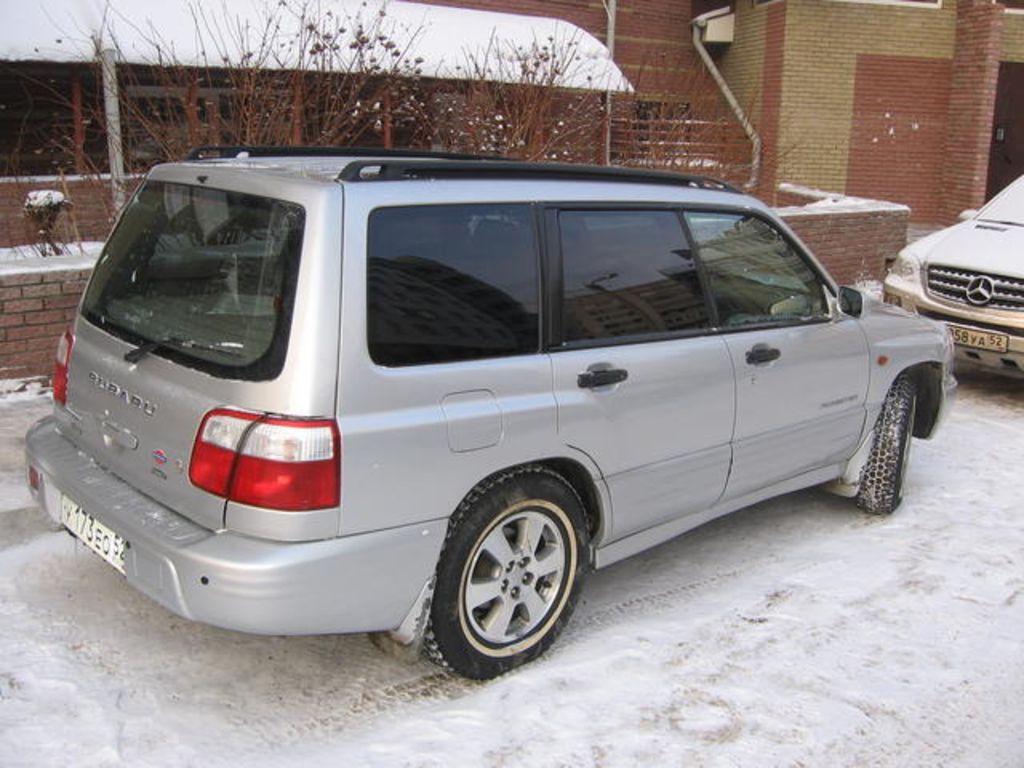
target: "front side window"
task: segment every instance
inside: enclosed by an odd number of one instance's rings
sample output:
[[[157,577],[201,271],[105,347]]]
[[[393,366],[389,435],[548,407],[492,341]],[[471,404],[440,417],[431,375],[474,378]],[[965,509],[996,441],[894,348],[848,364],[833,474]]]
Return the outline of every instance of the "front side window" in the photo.
[[[532,353],[539,349],[538,310],[539,301],[538,264],[535,229],[529,205],[449,205],[383,208],[370,215],[367,278],[368,304],[368,344],[371,358],[380,365],[397,366],[449,362]]]
[[[708,317],[694,260],[676,212],[665,210],[563,210],[558,214],[563,275],[563,337],[568,342],[693,331],[708,327]]]
[[[133,199],[103,251],[83,300],[83,314],[88,321],[134,345],[150,345],[154,353],[220,377],[259,380],[271,379],[280,372],[286,350],[305,216],[301,206],[277,200],[207,187],[149,181]]]
[[[756,217],[739,213],[687,212],[686,218],[708,281],[710,291],[717,311],[719,326],[727,327],[819,320],[828,315],[825,284],[776,228]]]

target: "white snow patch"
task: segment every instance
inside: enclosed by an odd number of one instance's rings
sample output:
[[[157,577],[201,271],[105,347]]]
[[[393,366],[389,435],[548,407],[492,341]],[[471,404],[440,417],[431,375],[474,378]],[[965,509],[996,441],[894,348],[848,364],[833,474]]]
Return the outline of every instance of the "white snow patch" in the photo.
[[[846,195],[841,193],[831,192],[801,185],[783,182],[777,186],[779,191],[809,198],[815,201],[803,206],[788,206],[775,209],[778,214],[788,217],[803,215],[881,211],[910,211],[909,207],[901,204]]]
[[[97,45],[116,48],[122,61],[139,64],[173,61],[190,66],[222,66],[225,58],[233,62],[243,61],[267,29],[270,36],[264,49],[274,53],[267,66],[293,69],[300,57],[295,42],[305,21],[284,2],[248,0],[223,0],[206,6],[175,0],[49,0],[12,5],[0,33],[0,60],[84,61],[94,59]],[[562,19],[384,0],[337,0],[329,3],[308,5],[313,13],[330,11],[338,25],[347,30],[338,36],[337,67],[343,71],[358,66],[348,45],[356,20],[363,20],[367,29],[379,28],[410,61],[419,60],[423,75],[448,79],[466,79],[475,76],[469,63],[493,55],[515,65],[523,52],[537,51],[544,46],[562,48],[572,44],[579,59],[566,70],[562,86],[631,92],[632,87],[598,38]],[[506,66],[490,72],[490,79],[504,80],[519,76],[518,66]]]
[[[25,209],[45,209],[59,207],[66,203],[66,198],[62,192],[54,190],[35,190],[27,192],[24,207]]]
[[[73,182],[88,181],[92,182],[99,181],[110,181],[110,174],[106,173],[98,174],[74,174],[52,175],[6,176],[0,177],[0,184],[19,184],[26,183],[39,184],[59,182]],[[133,179],[142,178],[137,174],[129,174],[126,178]]]
[[[4,275],[82,269],[92,269],[105,243],[102,242],[85,241],[80,243],[67,243],[68,255],[40,257],[32,245],[23,245],[4,248],[0,248],[0,275]]]

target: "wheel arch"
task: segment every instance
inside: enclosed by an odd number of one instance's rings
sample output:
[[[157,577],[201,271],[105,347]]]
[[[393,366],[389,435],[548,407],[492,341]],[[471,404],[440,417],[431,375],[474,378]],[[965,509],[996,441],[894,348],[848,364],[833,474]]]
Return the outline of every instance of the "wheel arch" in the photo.
[[[908,375],[915,385],[917,400],[916,414],[913,427],[913,437],[926,439],[931,437],[939,421],[944,397],[942,364],[935,362],[922,362],[908,368],[900,373]]]
[[[584,514],[587,525],[588,542],[593,542],[598,538],[603,528],[604,518],[604,503],[596,481],[590,471],[578,461],[567,457],[558,457],[542,460],[536,463],[551,470],[565,479],[573,488],[582,501]]]
[[[546,470],[562,478],[573,490],[580,499],[586,525],[587,540],[592,551],[594,542],[598,540],[605,527],[607,502],[600,486],[602,481],[594,475],[591,469],[575,458],[563,456],[554,456],[524,462],[499,469],[479,480],[465,495],[460,501],[459,507],[463,504],[482,488],[491,484],[502,475],[528,471],[532,469]]]

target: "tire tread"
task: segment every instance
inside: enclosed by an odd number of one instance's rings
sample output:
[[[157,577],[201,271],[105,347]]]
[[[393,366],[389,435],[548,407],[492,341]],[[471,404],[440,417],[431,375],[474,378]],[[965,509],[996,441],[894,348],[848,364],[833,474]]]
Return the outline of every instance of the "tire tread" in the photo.
[[[888,391],[876,424],[874,440],[868,459],[862,471],[856,499],[858,507],[867,512],[880,515],[891,514],[899,505],[902,500],[902,479],[904,472],[903,464],[906,459],[905,441],[911,441],[916,401],[916,388],[914,382],[908,374],[901,374],[893,383]]]

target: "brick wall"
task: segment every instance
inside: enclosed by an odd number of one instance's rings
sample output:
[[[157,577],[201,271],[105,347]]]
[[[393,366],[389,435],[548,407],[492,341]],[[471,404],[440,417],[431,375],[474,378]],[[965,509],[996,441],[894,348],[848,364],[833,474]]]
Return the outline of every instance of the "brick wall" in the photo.
[[[72,269],[0,275],[0,379],[11,379],[51,374],[57,341],[60,335],[74,317],[80,296],[91,269]]]
[[[1016,12],[1006,12],[1004,16],[1002,35],[1002,61],[1015,62],[1024,62],[1024,13]]]
[[[883,280],[887,263],[906,245],[909,209],[882,204],[876,208],[858,206],[847,210],[839,209],[826,213],[813,209],[787,208],[777,211],[824,265],[839,284],[851,284],[866,280]]]
[[[762,163],[757,194],[771,204],[775,202],[776,179],[780,161],[780,148],[779,133],[785,71],[784,67],[787,3],[781,2],[767,6],[766,11],[761,90],[762,94],[760,133],[762,141]]]
[[[0,275],[0,379],[12,379],[51,375],[58,337],[74,317],[80,296],[91,269],[70,269]],[[811,212],[797,208],[780,209],[779,213],[824,264],[839,283],[848,284],[864,279],[882,279],[885,260],[893,258],[906,241],[907,210],[884,205],[878,210]]]
[[[766,117],[777,122],[777,128],[768,124],[765,158],[777,166],[777,177],[814,187],[853,192],[848,186],[849,162],[856,124],[854,108],[859,56],[913,57],[950,62],[955,47],[956,0],[947,0],[940,7],[815,0],[782,0],[762,6],[746,2],[736,2],[736,40],[721,56],[721,66],[726,77],[764,135],[765,117],[758,103],[768,98],[759,92],[772,61],[769,25],[773,14],[784,17],[784,44],[781,82],[777,86],[781,99],[777,119],[770,108]],[[893,180],[914,174],[913,168],[898,164],[873,178],[870,196],[905,202],[887,186]]]
[[[951,65],[950,60],[895,56],[861,55],[857,59],[846,191],[850,195],[869,197],[881,196],[911,206],[915,220],[931,222],[944,221],[943,174],[950,88]]]
[[[720,50],[713,51],[718,67],[740,105],[754,124],[759,127],[762,123],[763,98],[762,94],[768,12],[772,6],[764,7],[743,2],[735,3],[734,42]]]
[[[32,243],[36,241],[34,229],[24,215],[23,208],[26,195],[31,190],[54,190],[62,192],[72,203],[72,209],[61,214],[57,228],[59,238],[65,242],[81,240],[98,241],[105,239],[113,223],[113,214],[109,182],[98,179],[72,179],[63,181],[56,176],[24,180],[16,179],[0,179],[0,247]]]
[[[988,163],[1002,41],[1003,8],[986,0],[958,0],[955,54],[953,60],[949,99],[943,175],[944,200],[943,221],[952,223],[963,209],[980,207],[984,202],[987,185]]]
[[[984,198],[998,61],[1024,61],[1024,14],[1010,12],[989,0],[945,0],[941,3],[897,4],[832,0],[781,0],[763,6],[747,2],[736,2],[736,41],[719,57],[723,71],[762,134],[769,183],[760,194],[770,200],[772,164],[777,165],[777,176],[800,184],[897,201],[909,205],[916,222],[951,222],[962,208],[977,207]],[[780,81],[775,84],[771,47],[773,15],[784,17],[784,47]],[[773,88],[781,94],[781,107],[775,111]]]

